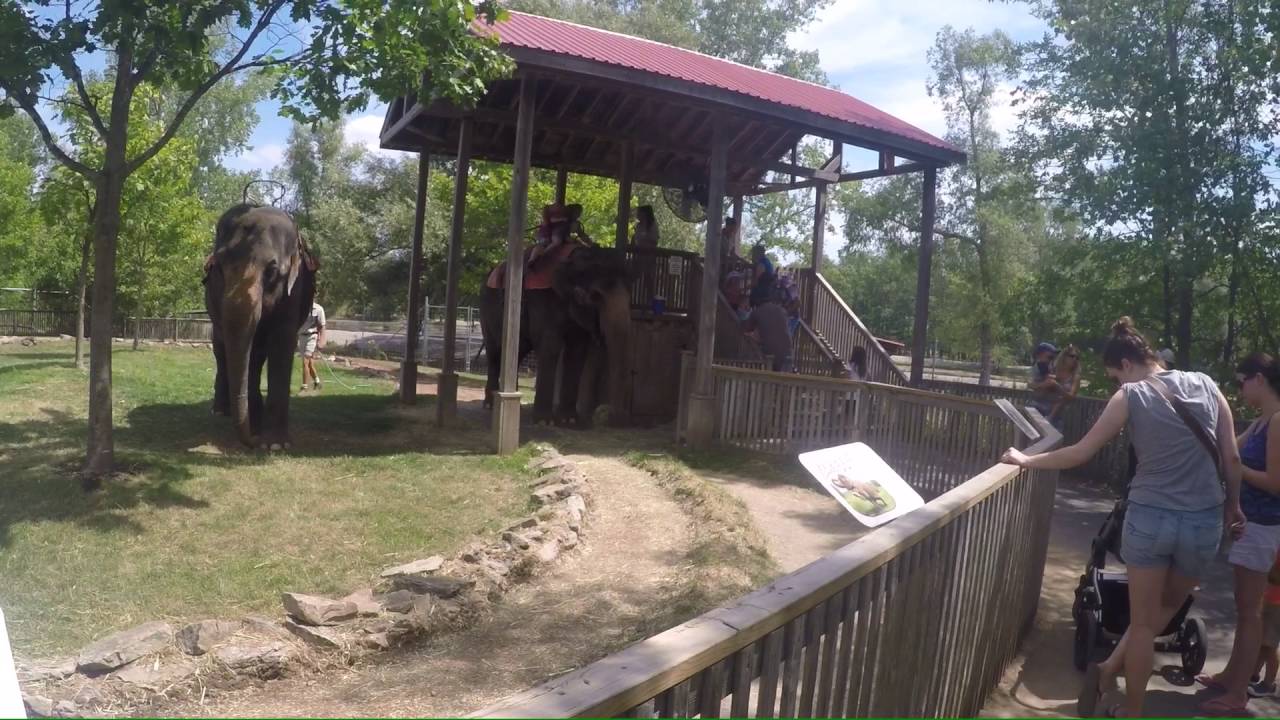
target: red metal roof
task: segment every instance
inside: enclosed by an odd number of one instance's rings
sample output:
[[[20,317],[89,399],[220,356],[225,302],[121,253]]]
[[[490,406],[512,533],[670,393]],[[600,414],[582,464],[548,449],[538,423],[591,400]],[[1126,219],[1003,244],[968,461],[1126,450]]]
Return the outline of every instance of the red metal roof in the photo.
[[[734,92],[779,105],[806,111],[847,123],[896,135],[954,152],[959,150],[933,135],[851,96],[837,90],[661,43],[544,17],[511,11],[507,20],[494,24],[502,45],[548,52],[659,75]],[[491,27],[478,21],[477,26],[483,30]]]

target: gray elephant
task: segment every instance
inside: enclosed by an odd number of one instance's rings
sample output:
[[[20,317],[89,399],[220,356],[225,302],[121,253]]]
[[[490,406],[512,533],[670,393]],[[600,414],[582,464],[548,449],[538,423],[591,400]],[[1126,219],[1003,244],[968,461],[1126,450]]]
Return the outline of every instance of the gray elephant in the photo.
[[[574,244],[566,246],[558,263],[550,271],[550,287],[530,289],[527,283],[522,297],[520,337],[517,362],[531,351],[537,354],[534,412],[534,421],[589,427],[596,407],[607,394],[613,423],[625,422],[626,393],[630,382],[629,351],[631,322],[630,273],[622,251]],[[498,383],[502,354],[509,349],[502,347],[505,289],[486,285],[480,297],[481,322],[488,365],[485,405],[491,408]],[[499,266],[490,278],[502,276],[503,266]],[[560,380],[558,399],[556,395],[558,371]]]
[[[297,333],[311,309],[315,293],[316,265],[289,214],[275,208],[242,203],[224,212],[217,224],[213,252],[206,261],[205,304],[211,321],[216,368],[213,413],[232,416],[240,440],[246,445],[282,450],[290,445],[288,426],[289,395]],[[263,365],[267,365],[267,394],[265,406],[260,388]]]

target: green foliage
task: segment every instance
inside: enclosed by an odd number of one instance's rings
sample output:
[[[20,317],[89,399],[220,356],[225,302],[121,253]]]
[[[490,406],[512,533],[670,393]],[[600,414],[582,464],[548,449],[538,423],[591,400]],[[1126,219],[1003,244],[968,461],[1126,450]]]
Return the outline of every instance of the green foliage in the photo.
[[[41,265],[31,261],[31,250],[40,241],[43,230],[34,192],[43,156],[34,127],[26,117],[11,117],[0,119],[0,287],[44,287],[38,280]]]

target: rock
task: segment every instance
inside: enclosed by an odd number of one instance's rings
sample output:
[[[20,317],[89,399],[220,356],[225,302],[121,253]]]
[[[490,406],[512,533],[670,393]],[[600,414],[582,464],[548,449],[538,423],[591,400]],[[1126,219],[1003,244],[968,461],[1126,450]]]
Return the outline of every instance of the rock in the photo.
[[[241,621],[243,632],[264,638],[280,640],[291,639],[292,635],[286,631],[279,621],[260,615],[247,615]]]
[[[86,684],[74,695],[71,702],[80,707],[96,705],[102,698],[102,692],[94,685],[90,684]]]
[[[60,333],[58,337],[62,340],[66,341],[75,339],[74,336],[64,333]]]
[[[443,598],[453,597],[474,585],[475,581],[439,575],[433,576],[423,576],[410,575],[392,577],[392,587],[396,590],[407,590],[418,595],[431,595]]]
[[[286,620],[285,628],[308,644],[321,648],[332,649],[340,649],[342,645],[341,637],[336,631],[329,628],[302,625],[291,620]]]
[[[290,651],[285,643],[278,641],[265,642],[241,642],[225,644],[215,648],[208,654],[229,669],[245,672],[251,672],[262,678],[273,678],[282,674],[290,658]]]
[[[541,461],[532,465],[533,469],[543,472],[567,466],[570,462],[557,454],[556,456],[548,457]]]
[[[576,547],[579,542],[580,538],[579,534],[571,529],[563,535],[562,535],[559,541],[559,545],[564,550],[570,550]]]
[[[110,676],[124,682],[156,692],[161,692],[195,674],[196,670],[194,662],[182,656],[169,659],[140,659],[113,672]]]
[[[483,547],[472,547],[462,552],[459,557],[463,562],[470,563],[479,563],[484,559],[485,553]]]
[[[366,634],[372,634],[383,633],[389,630],[393,624],[390,619],[381,618],[368,622],[359,629]]]
[[[381,572],[380,576],[384,578],[392,577],[398,575],[424,574],[434,572],[438,570],[443,566],[444,560],[443,556],[436,555],[428,558],[389,568]]]
[[[362,646],[374,650],[387,650],[391,646],[389,638],[386,632],[380,632],[362,636],[359,641]]]
[[[189,655],[199,656],[205,654],[214,646],[237,632],[240,628],[240,624],[235,622],[215,619],[207,619],[186,625],[177,632],[175,638],[180,649]]]
[[[36,716],[43,717],[50,717],[54,715],[55,711],[54,701],[46,697],[37,695],[24,695],[23,700],[29,713]]]
[[[73,701],[63,700],[54,704],[54,713],[59,717],[77,717],[80,713],[79,709]]]
[[[77,666],[80,672],[93,674],[111,671],[143,656],[160,650],[170,645],[173,638],[173,628],[167,623],[155,621],[143,624],[130,629],[103,638],[82,649],[77,657]]]
[[[586,511],[585,499],[580,494],[572,494],[566,499],[565,506],[570,516],[571,521],[575,523],[580,524]]]
[[[38,682],[63,679],[75,673],[77,668],[77,660],[73,656],[65,659],[44,661],[27,666],[18,666],[17,673],[19,680],[26,682]]]
[[[533,517],[527,517],[512,525],[507,530],[509,533],[523,529],[535,527],[538,523],[537,519]]]
[[[514,533],[510,531],[507,531],[502,534],[502,539],[518,549],[527,549],[531,546],[528,538],[522,534]]]
[[[539,562],[544,563],[549,563],[553,562],[559,557],[560,551],[560,545],[553,540],[543,544],[536,550],[536,556]]]
[[[357,609],[354,603],[297,593],[282,593],[282,602],[287,612],[302,623],[315,626],[330,625],[356,617]]]
[[[31,347],[37,344],[37,341],[32,337],[24,337],[20,342],[20,344],[26,347]]]
[[[382,607],[375,598],[372,590],[368,588],[364,588],[356,591],[343,598],[343,602],[349,602],[355,605],[357,610],[357,614],[362,617],[374,617],[382,613]]]
[[[559,452],[553,449],[546,449],[539,456],[534,458],[527,464],[526,469],[530,471],[536,471],[546,468],[547,463],[557,460],[563,459]]]
[[[570,485],[562,483],[557,483],[539,488],[533,492],[532,499],[540,505],[548,505],[574,494],[575,488]]]
[[[414,600],[416,596],[411,590],[400,589],[378,596],[378,601],[383,610],[387,612],[400,613],[406,613],[410,611]]]
[[[505,563],[499,560],[493,559],[486,559],[482,564],[483,567],[501,576],[506,576],[510,571],[510,567]]]

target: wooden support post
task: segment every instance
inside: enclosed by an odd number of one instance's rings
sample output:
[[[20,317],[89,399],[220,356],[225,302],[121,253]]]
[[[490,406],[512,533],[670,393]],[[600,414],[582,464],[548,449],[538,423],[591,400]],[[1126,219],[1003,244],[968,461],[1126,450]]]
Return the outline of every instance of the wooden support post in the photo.
[[[619,178],[619,185],[615,239],[615,247],[622,248],[628,244],[631,211],[632,185],[633,143],[627,141],[622,144]]]
[[[714,341],[722,254],[720,245],[726,175],[728,138],[722,124],[715,124],[713,131],[708,195],[704,268],[698,311],[698,339],[693,392],[688,400],[687,438],[690,445],[696,448],[708,446],[713,438],[718,412],[711,367],[714,355]]]
[[[566,203],[567,183],[568,172],[564,169],[557,169],[554,194],[554,202],[562,206]]]
[[[824,183],[815,186],[815,201],[811,255],[811,267],[815,273],[820,272],[824,255],[824,250],[828,193],[828,185]]]
[[[741,257],[743,252],[740,246],[740,240],[743,235],[743,211],[744,199],[742,195],[737,195],[733,197],[732,210],[732,215],[735,225],[735,232],[731,242],[731,247],[724,247],[720,248],[720,252],[723,257],[730,257],[735,255]],[[721,268],[722,273],[725,268]]]
[[[929,312],[932,252],[933,253],[936,204],[937,168],[928,166],[924,171],[922,200],[921,235],[919,253],[910,379],[910,384],[917,387],[922,383],[927,342],[928,316]]]
[[[416,403],[418,331],[422,309],[420,303],[424,225],[430,162],[430,155],[425,150],[420,153],[410,268],[410,273],[407,303],[407,322],[405,338],[405,351],[400,374],[400,401],[406,404]]]
[[[436,419],[438,425],[444,426],[456,419],[458,378],[455,367],[457,314],[458,298],[458,276],[461,270],[461,248],[464,225],[470,159],[473,122],[470,118],[464,118],[460,124],[450,236],[447,265],[443,359],[437,394]]]
[[[537,81],[531,78],[521,78],[516,136],[513,157],[513,168],[508,230],[508,247],[500,381],[500,387],[495,404],[494,421],[495,445],[498,454],[508,454],[515,451],[519,445],[520,397],[517,374],[523,276],[523,239],[526,215]]]

